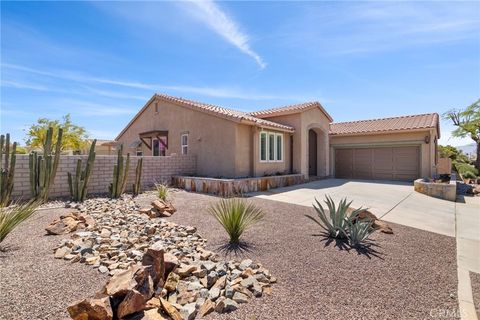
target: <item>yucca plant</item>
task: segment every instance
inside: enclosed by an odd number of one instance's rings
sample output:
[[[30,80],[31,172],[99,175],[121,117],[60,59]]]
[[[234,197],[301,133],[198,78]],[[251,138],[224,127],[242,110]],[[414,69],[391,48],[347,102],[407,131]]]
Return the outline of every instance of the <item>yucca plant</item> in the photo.
[[[167,184],[163,183],[158,183],[160,184],[155,184],[157,195],[161,200],[166,201],[167,201],[168,196],[169,194],[169,190]]]
[[[229,244],[235,245],[240,243],[240,238],[244,231],[256,223],[257,223],[263,219],[265,215],[263,211],[254,204],[243,199],[237,199],[223,199],[209,207],[209,213],[220,223],[227,233],[230,239]]]
[[[354,222],[349,220],[348,227],[348,239],[351,246],[354,247],[366,241],[368,238],[374,231],[372,227],[373,221],[366,219],[364,220],[358,220]]]
[[[24,204],[13,204],[8,207],[0,207],[0,243],[6,238],[8,234],[14,230],[18,225],[30,217],[34,213],[37,206],[37,202],[29,202]]]
[[[346,197],[339,202],[338,208],[330,196],[326,195],[326,196],[324,201],[328,208],[328,214],[320,202],[315,197],[315,201],[317,205],[313,204],[313,206],[317,213],[319,220],[310,215],[304,215],[319,225],[330,237],[337,238],[347,238],[349,224],[353,222],[357,217],[358,215],[367,210],[361,208],[354,210],[349,215],[349,208],[352,202],[353,201],[347,202]]]

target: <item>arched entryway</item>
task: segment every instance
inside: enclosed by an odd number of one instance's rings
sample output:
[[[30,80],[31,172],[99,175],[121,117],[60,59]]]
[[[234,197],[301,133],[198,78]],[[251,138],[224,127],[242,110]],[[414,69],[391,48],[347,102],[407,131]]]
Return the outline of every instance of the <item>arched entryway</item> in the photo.
[[[308,144],[308,151],[309,159],[308,157],[309,171],[309,176],[316,176],[317,174],[317,149],[318,151],[317,144],[317,133],[312,129],[310,129],[308,135],[309,133]]]
[[[305,148],[304,167],[304,173],[312,177],[324,177],[328,175],[329,169],[329,145],[328,132],[317,124],[312,124],[306,128],[306,143],[304,144]]]

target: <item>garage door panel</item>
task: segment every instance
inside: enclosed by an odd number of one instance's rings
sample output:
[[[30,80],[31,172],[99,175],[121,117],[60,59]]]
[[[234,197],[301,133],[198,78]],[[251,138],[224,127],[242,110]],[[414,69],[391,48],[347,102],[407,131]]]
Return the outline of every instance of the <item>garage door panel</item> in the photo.
[[[393,163],[393,155],[392,148],[373,148],[373,179],[378,179],[380,180],[385,179],[389,180],[394,178],[393,171],[394,166]]]
[[[351,149],[337,149],[335,153],[335,158],[336,166],[335,164],[336,176],[339,178],[348,178],[353,176],[353,150]]]
[[[373,150],[369,148],[364,149],[354,149],[353,157],[353,172],[355,178],[364,179],[372,179],[372,154]]]
[[[387,147],[337,149],[335,163],[336,177],[343,178],[376,179],[397,180],[413,180],[419,177],[420,162],[419,147],[409,146],[403,147]],[[338,156],[342,157],[339,160]]]

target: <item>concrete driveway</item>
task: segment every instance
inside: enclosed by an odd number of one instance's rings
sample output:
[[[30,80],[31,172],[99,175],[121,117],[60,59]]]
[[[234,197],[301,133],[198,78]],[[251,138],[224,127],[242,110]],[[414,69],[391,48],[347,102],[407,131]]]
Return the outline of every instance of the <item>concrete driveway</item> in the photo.
[[[352,206],[369,208],[372,213],[384,220],[453,237],[455,236],[455,203],[448,201],[425,196],[414,191],[412,183],[385,181],[375,181],[332,179],[325,179],[304,184],[281,188],[273,189],[267,192],[254,193],[249,195],[265,199],[291,203],[304,206],[312,206],[316,198],[323,203],[326,195],[330,195],[336,202],[346,197],[353,201]]]

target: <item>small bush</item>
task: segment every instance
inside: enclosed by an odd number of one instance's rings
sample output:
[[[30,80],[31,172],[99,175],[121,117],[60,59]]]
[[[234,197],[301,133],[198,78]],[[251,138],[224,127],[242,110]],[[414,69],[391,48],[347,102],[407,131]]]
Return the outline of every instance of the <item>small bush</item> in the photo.
[[[264,218],[264,212],[259,208],[254,205],[254,204],[243,199],[223,199],[212,205],[209,209],[210,214],[221,224],[229,236],[231,245],[239,244],[241,235],[247,229]]]
[[[18,225],[30,217],[35,211],[37,205],[33,203],[27,203],[25,204],[15,204],[8,207],[0,207],[0,243],[6,238],[8,234],[14,230]]]
[[[462,175],[465,178],[470,178],[472,179],[479,175],[479,173],[477,169],[473,166],[467,163],[465,163],[456,162],[454,165],[458,173]]]
[[[372,227],[373,222],[367,219],[367,220],[360,221],[358,220],[354,223],[351,221],[349,221],[348,232],[348,238],[350,245],[354,247],[366,241],[368,238],[374,231]]]
[[[166,202],[169,194],[169,190],[167,185],[163,183],[159,184],[154,185],[156,186],[157,196],[162,200]]]
[[[315,198],[317,206],[314,203],[313,206],[317,213],[319,220],[309,215],[305,215],[307,217],[319,225],[330,237],[337,238],[346,238],[348,235],[348,230],[349,222],[354,221],[359,214],[366,210],[361,208],[353,211],[349,214],[349,208],[352,202],[353,201],[347,202],[346,198],[341,200],[337,207],[330,196],[327,195],[325,201],[328,208],[328,214],[325,210],[321,203]]]

